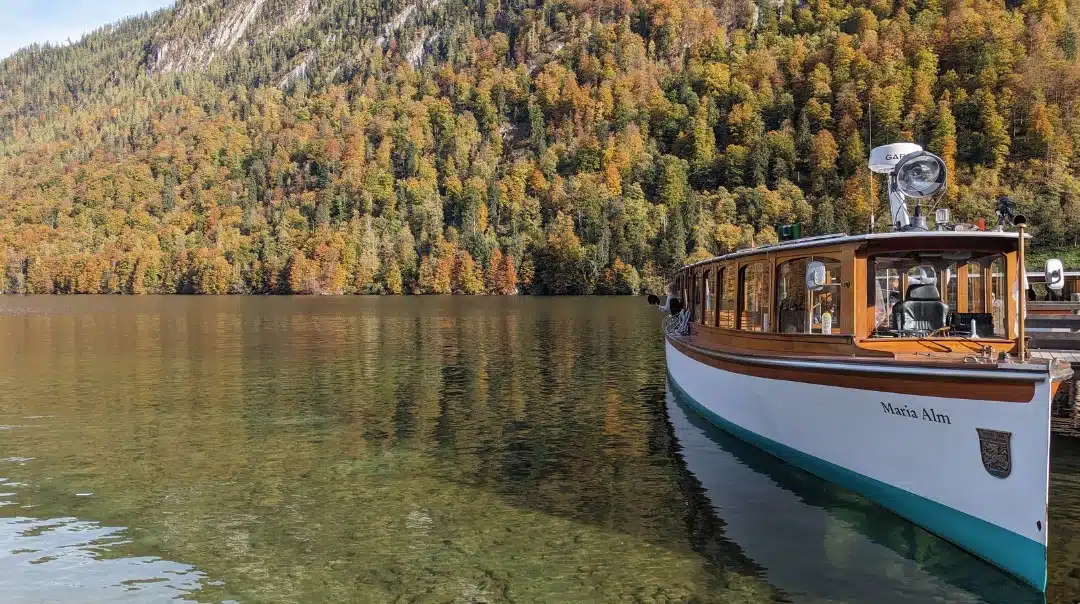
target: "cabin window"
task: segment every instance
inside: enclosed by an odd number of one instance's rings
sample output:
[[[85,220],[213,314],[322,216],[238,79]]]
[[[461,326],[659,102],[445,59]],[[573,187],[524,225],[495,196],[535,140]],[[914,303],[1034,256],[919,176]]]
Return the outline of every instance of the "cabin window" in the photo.
[[[769,265],[767,261],[749,263],[740,270],[740,287],[742,294],[741,304],[740,329],[751,331],[769,331]]]
[[[737,286],[736,271],[734,267],[719,268],[719,279],[720,297],[718,313],[718,321],[717,326],[725,328],[734,329],[736,326]]]
[[[691,286],[694,292],[693,297],[693,308],[692,321],[700,321],[700,317],[702,316],[702,310],[701,306],[703,298],[701,288],[702,284],[700,278],[700,273],[696,270],[691,273],[692,282]]]
[[[946,279],[944,301],[948,304],[950,308],[959,308],[959,279]],[[897,291],[897,299],[899,299],[899,291]]]
[[[969,262],[966,267],[967,288],[966,305],[966,310],[973,311],[977,309],[983,309],[985,304],[985,288],[987,283],[984,277],[984,267],[979,262]]]
[[[703,279],[704,297],[704,310],[702,316],[702,323],[711,326],[715,324],[715,309],[714,304],[715,284],[713,281],[713,270],[705,270]]]
[[[779,332],[786,333],[838,334],[840,330],[841,264],[838,259],[823,257],[810,257],[787,261],[777,267],[776,295],[778,314],[777,321]],[[823,261],[826,271],[826,285],[819,291],[812,291],[806,288],[806,267],[811,260]]]
[[[695,297],[695,290],[693,284],[693,275],[692,271],[688,270],[685,275],[684,288],[686,292],[685,307],[688,315],[692,317],[694,313]]]
[[[1006,295],[1005,264],[1004,259],[999,256],[994,259],[990,265],[991,283],[991,311],[993,318],[993,325],[994,333],[1003,335],[1007,334],[1006,323]]]
[[[899,270],[893,266],[878,267],[875,277],[875,295],[876,299],[875,324],[875,332],[890,330],[892,312],[895,304],[901,300],[901,281]]]
[[[683,306],[688,315],[692,310],[691,290],[688,285],[689,281],[689,271],[683,273],[681,287]]]
[[[690,294],[690,291],[688,287],[688,272],[684,272],[681,277],[680,290],[681,294],[681,298],[683,305],[683,309],[688,313],[692,310]]]
[[[869,259],[874,274],[875,326],[871,337],[948,337],[1005,338],[1007,306],[1004,257],[999,254],[961,252],[927,251],[876,255]]]

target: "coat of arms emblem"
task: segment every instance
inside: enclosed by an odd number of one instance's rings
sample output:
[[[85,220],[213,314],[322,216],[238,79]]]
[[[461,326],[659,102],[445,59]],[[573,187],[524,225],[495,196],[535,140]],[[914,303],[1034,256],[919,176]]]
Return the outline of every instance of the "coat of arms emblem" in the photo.
[[[1003,479],[1009,476],[1011,472],[1011,432],[1000,431],[980,428],[976,428],[979,437],[981,458],[985,469],[992,476]]]

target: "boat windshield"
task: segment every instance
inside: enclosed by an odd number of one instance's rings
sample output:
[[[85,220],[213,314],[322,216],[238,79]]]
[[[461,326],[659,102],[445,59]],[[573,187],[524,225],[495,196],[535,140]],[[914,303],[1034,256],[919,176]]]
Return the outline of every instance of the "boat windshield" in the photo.
[[[985,253],[928,251],[877,255],[869,259],[875,275],[874,290],[876,313],[873,337],[935,337],[1006,338],[1006,303],[1005,260],[1001,254]]]

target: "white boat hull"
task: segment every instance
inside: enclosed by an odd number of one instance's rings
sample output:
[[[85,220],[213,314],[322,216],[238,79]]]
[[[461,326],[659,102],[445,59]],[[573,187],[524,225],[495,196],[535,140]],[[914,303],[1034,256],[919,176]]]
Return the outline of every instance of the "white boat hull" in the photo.
[[[757,377],[720,369],[687,356],[666,341],[666,357],[672,384],[701,415],[728,431],[804,469],[856,492],[1013,574],[1042,592],[1046,584],[1047,500],[1049,473],[1050,380],[1036,383],[1032,400],[1027,403],[994,402],[890,393]],[[1011,469],[1003,479],[992,475],[984,465],[978,428],[1012,433],[1009,442]]]

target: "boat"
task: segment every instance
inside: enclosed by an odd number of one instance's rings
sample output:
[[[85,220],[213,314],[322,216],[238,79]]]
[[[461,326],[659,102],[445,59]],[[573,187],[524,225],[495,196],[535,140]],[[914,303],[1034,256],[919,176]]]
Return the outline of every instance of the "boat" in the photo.
[[[778,243],[738,251],[679,268],[669,288],[664,334],[668,380],[698,414],[734,435],[794,465],[855,492],[998,567],[1037,590],[1045,592],[1051,398],[1072,372],[1067,362],[1030,357],[1024,341],[1025,303],[1020,276],[1024,274],[1025,218],[1000,202],[998,228],[988,230],[971,224],[950,222],[949,212],[935,209],[932,228],[923,209],[944,190],[946,172],[943,160],[908,142],[873,148],[870,169],[888,176],[892,231],[801,237],[797,225]],[[1058,290],[1064,285],[1059,261],[1047,262],[1047,286]]]

